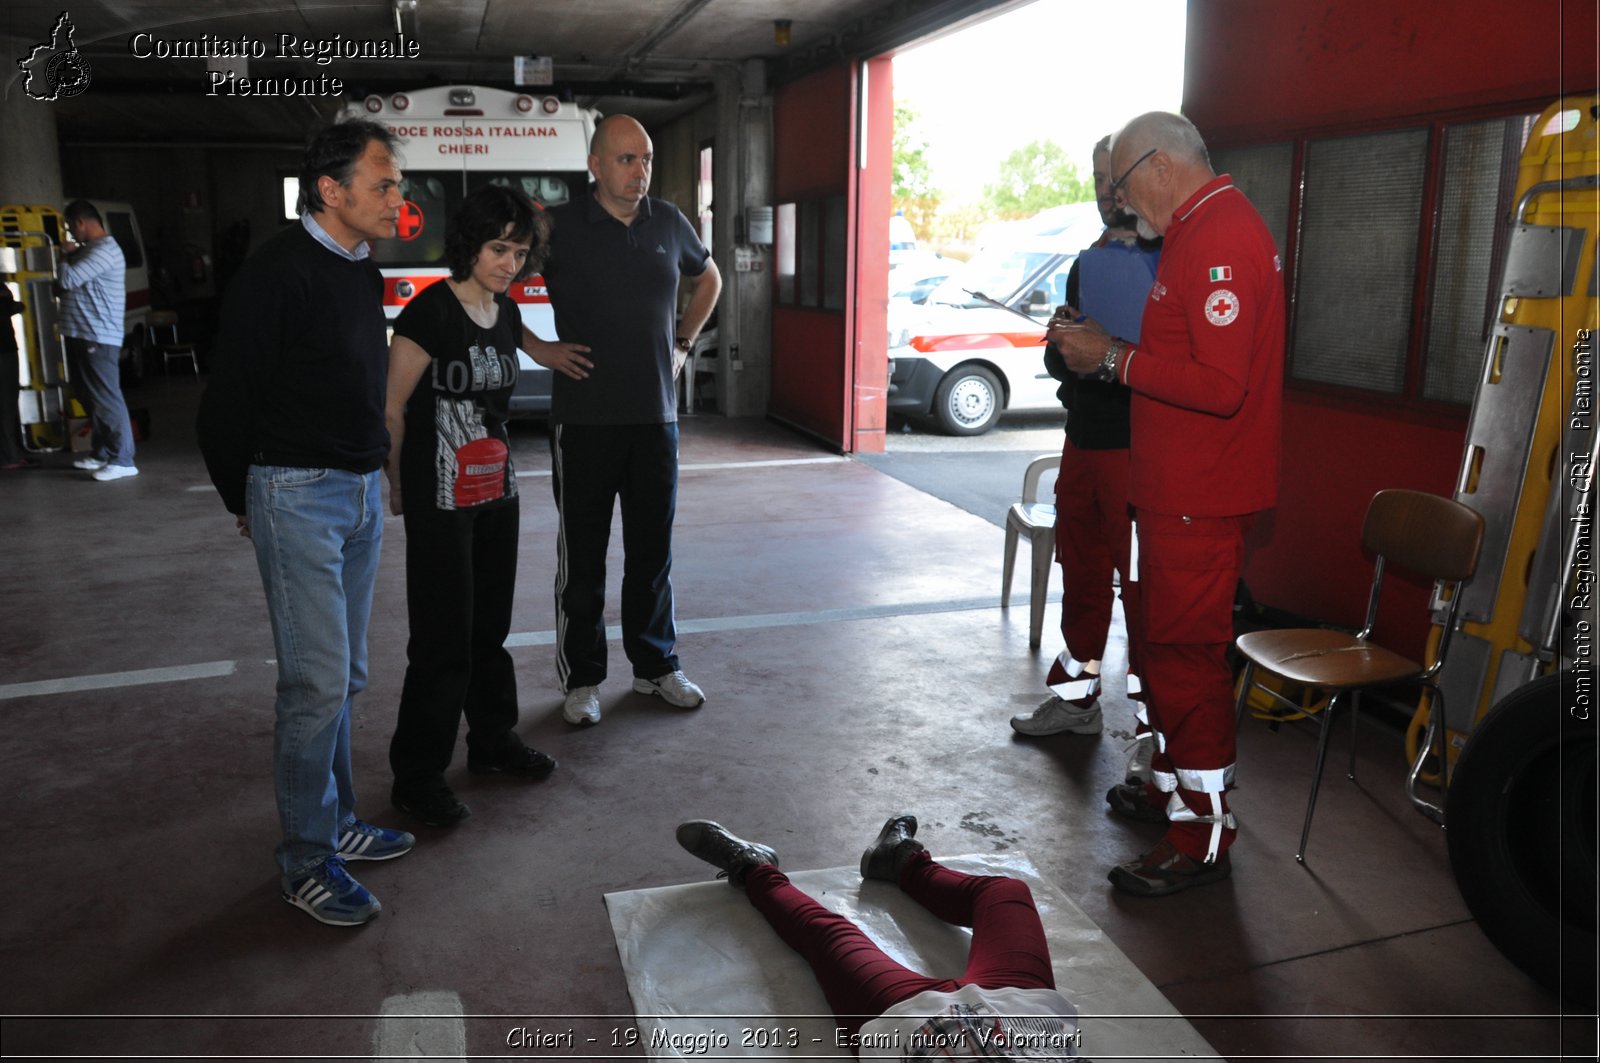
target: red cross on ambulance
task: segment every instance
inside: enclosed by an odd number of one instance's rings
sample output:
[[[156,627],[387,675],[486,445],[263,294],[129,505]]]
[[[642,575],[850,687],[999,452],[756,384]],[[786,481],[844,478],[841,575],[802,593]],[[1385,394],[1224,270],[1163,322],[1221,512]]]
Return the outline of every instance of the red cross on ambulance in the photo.
[[[397,235],[402,240],[413,240],[420,234],[424,227],[424,216],[422,211],[414,201],[406,200],[400,210],[397,221]]]

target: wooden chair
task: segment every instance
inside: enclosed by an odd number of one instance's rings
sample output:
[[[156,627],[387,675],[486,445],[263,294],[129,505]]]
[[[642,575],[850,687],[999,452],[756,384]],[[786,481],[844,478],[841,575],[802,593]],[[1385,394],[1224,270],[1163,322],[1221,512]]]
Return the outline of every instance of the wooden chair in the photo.
[[[1348,777],[1354,779],[1356,726],[1361,692],[1368,688],[1405,684],[1426,686],[1432,691],[1429,737],[1439,734],[1441,785],[1445,784],[1444,711],[1443,694],[1434,680],[1444,663],[1455,625],[1461,586],[1474,575],[1484,535],[1484,520],[1477,512],[1450,499],[1423,492],[1396,489],[1377,492],[1369,505],[1362,531],[1362,546],[1377,555],[1365,623],[1357,634],[1323,628],[1263,630],[1241,635],[1235,642],[1246,663],[1239,689],[1237,711],[1240,717],[1253,688],[1298,711],[1299,706],[1253,680],[1259,669],[1330,695],[1326,708],[1317,716],[1320,726],[1315,766],[1296,860],[1303,861],[1334,718],[1347,699],[1351,704],[1352,734]],[[1369,641],[1376,621],[1386,563],[1391,563],[1441,582],[1439,592],[1448,598],[1436,659],[1427,667]]]
[[[1042,627],[1054,550],[1056,510],[1053,502],[1041,502],[1038,498],[1038,487],[1044,471],[1059,469],[1060,455],[1043,455],[1033,460],[1025,471],[1021,500],[1010,506],[1005,519],[1005,547],[1001,604],[1002,609],[1008,609],[1019,535],[1027,534],[1031,547],[1030,610],[1030,647],[1038,647],[1042,640]]]

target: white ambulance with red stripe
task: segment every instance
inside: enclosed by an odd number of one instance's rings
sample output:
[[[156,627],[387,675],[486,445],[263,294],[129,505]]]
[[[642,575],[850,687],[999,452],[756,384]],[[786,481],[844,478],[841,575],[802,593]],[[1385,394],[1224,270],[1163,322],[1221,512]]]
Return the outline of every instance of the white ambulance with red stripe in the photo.
[[[444,248],[448,222],[467,194],[488,183],[518,188],[538,205],[555,207],[581,195],[588,179],[586,155],[599,113],[558,99],[477,86],[438,86],[384,96],[374,95],[345,107],[344,117],[377,120],[395,133],[400,145],[404,197],[398,239],[375,242],[372,256],[383,272],[385,313],[391,321],[418,292],[448,275]],[[510,404],[513,415],[542,415],[550,409],[550,374],[519,350],[519,379]],[[542,277],[536,274],[513,284],[507,294],[519,305],[524,321],[542,338],[556,337],[553,314]]]

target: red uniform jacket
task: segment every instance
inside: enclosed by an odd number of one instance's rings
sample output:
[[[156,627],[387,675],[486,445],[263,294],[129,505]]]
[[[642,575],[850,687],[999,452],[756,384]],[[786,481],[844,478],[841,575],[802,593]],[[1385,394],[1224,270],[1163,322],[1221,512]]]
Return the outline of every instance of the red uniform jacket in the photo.
[[[1124,381],[1132,388],[1130,501],[1136,508],[1174,515],[1216,517],[1248,514],[1275,504],[1279,466],[1283,363],[1285,355],[1285,299],[1281,263],[1272,236],[1255,208],[1224,174],[1207,183],[1176,210],[1166,234],[1156,280],[1144,308],[1141,342],[1123,361]]]

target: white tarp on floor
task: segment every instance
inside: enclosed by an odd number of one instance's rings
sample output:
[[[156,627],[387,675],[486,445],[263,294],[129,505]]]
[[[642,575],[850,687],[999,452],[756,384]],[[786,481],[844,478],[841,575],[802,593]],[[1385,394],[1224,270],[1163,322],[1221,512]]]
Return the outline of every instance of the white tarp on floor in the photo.
[[[641,1039],[651,1058],[801,1057],[849,1057],[849,1049],[836,1046],[831,1012],[807,964],[783,943],[741,894],[722,880],[606,894],[605,900],[634,1006]],[[1080,1009],[1081,1054],[1090,1059],[1215,1057],[1215,1053],[1157,989],[1072,901],[1043,879],[1024,854],[940,858],[945,865],[968,873],[1009,875],[1026,881],[1033,892],[1048,938],[1058,989]],[[912,968],[940,977],[958,977],[964,968],[970,932],[939,921],[892,885],[862,881],[857,866],[788,873],[793,883],[832,910],[852,918],[892,957]]]

